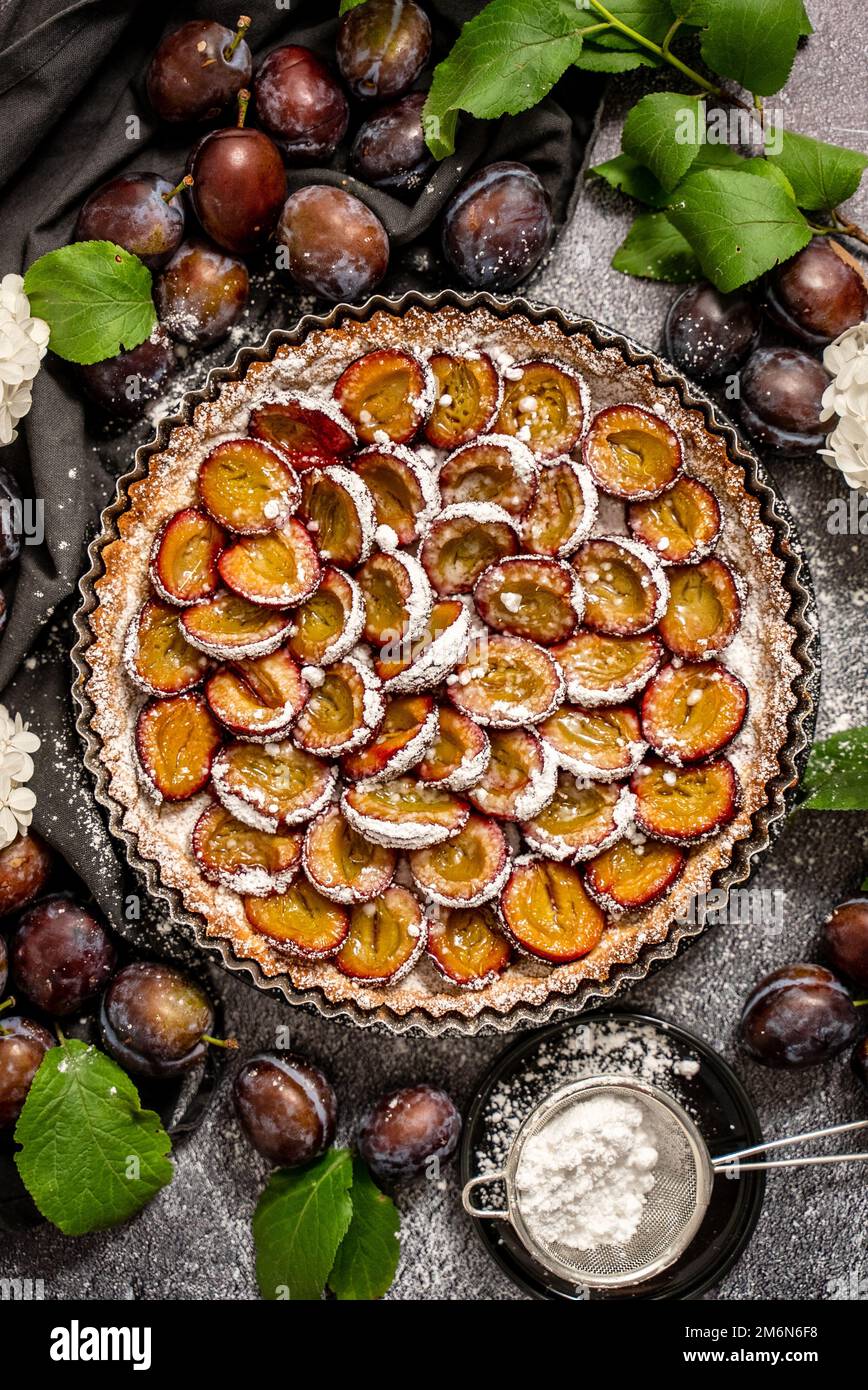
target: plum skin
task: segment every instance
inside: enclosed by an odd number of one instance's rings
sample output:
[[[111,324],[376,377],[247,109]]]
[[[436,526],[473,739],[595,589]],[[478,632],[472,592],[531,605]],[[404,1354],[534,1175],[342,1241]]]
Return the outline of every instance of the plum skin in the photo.
[[[825,922],[822,931],[823,953],[831,968],[837,973],[847,978],[862,989],[868,989],[868,898],[859,897],[846,900],[836,907]]]
[[[376,187],[407,193],[417,189],[433,166],[434,160],[425,142],[421,113],[426,100],[427,93],[411,93],[379,110],[358,130],[350,152],[350,165],[356,177]]]
[[[180,196],[168,200],[164,196],[173,193],[173,184],[157,174],[141,172],[122,175],[103,184],[90,195],[79,212],[73,234],[73,241],[104,240],[112,242],[138,257],[152,270],[162,268],[180,245],[186,221]]]
[[[251,1144],[262,1156],[279,1165],[291,1167],[308,1163],[321,1156],[333,1143],[336,1128],[337,1104],[335,1093],[323,1071],[302,1057],[285,1053],[262,1053],[247,1060],[236,1074],[233,1087],[235,1108],[243,1130]]]
[[[838,243],[826,237],[815,237],[800,252],[771,272],[766,287],[766,308],[774,320],[801,340],[814,346],[825,345],[868,316],[868,283],[860,264]]]
[[[34,1077],[47,1051],[56,1045],[56,1039],[41,1025],[25,1017],[4,1015],[0,1019],[0,1131],[14,1125],[19,1117]]]
[[[191,241],[182,244],[154,284],[154,298],[162,324],[174,339],[189,344],[210,345],[226,335],[245,308],[249,291],[249,276],[243,261],[202,240]]]
[[[54,1016],[62,1017],[75,1012],[100,992],[112,975],[116,962],[116,952],[106,930],[90,913],[67,898],[58,896],[36,904],[27,910],[19,923],[11,942],[10,959],[12,974],[17,988],[41,1010]]]
[[[411,86],[423,68],[430,52],[432,35],[429,18],[415,0],[368,0],[365,4],[346,13],[340,22],[336,42],[337,61],[341,75],[356,98],[384,100],[399,96]]]
[[[422,1084],[389,1092],[380,1097],[362,1118],[357,1135],[358,1152],[376,1176],[387,1183],[411,1178],[423,1173],[431,1161],[444,1162],[451,1157],[457,1146],[461,1130],[461,1116],[450,1096],[444,1090]]]
[[[758,441],[771,449],[793,457],[809,456],[822,446],[832,422],[821,422],[822,396],[831,379],[821,362],[798,349],[786,347],[769,347],[755,350],[740,373],[740,416],[745,427]]]
[[[763,317],[751,297],[741,291],[731,294],[723,294],[710,284],[705,282],[689,287],[673,301],[667,316],[665,328],[666,352],[675,364],[686,373],[702,381],[717,381],[734,371],[757,343]]]
[[[508,289],[529,275],[550,245],[553,234],[553,220],[548,196],[539,178],[527,165],[509,161],[501,161],[482,167],[460,186],[447,206],[442,223],[442,247],[447,260],[459,276],[473,287]]]
[[[43,889],[53,868],[54,859],[51,851],[42,839],[32,829],[25,835],[20,835],[0,852],[0,916],[7,915],[24,907],[34,899]]]
[[[226,52],[235,38],[233,31],[212,20],[191,20],[165,36],[154,53],[146,75],[147,93],[152,106],[161,119],[170,122],[204,122],[217,116],[249,82],[252,71],[252,56],[249,46],[242,37],[227,60]]]
[[[258,70],[254,85],[256,108],[263,125],[291,162],[304,163],[330,159],[345,133],[349,117],[349,107],[344,93],[324,63],[309,49],[295,44],[272,50]]]
[[[143,415],[148,405],[160,394],[166,381],[177,365],[171,338],[161,326],[157,326],[143,343],[133,349],[96,363],[78,366],[75,373],[86,396],[111,418],[127,421],[137,420]]]
[[[739,1031],[742,1045],[754,1060],[771,1067],[803,1068],[825,1062],[853,1043],[860,1033],[860,1018],[845,987],[832,972],[821,966],[805,963],[797,963],[777,969],[759,981],[748,997],[740,1020]]]
[[[278,239],[285,247],[290,275],[301,287],[331,300],[354,300],[365,297],[382,279],[388,266],[389,243],[385,228],[373,212],[355,196],[328,185],[310,185],[292,194],[285,202],[278,224]]]
[[[194,1067],[203,1058],[207,1045],[206,1037],[213,1030],[214,1014],[210,1000],[197,983],[172,966],[156,962],[136,961],[120,969],[106,990],[101,1002],[100,1023],[104,1047],[129,1072],[158,1080],[175,1076]]]

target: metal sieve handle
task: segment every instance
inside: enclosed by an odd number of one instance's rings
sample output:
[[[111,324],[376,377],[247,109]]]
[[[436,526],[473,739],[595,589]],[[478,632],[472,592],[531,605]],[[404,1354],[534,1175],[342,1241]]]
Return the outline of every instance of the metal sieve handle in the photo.
[[[495,1173],[481,1175],[471,1179],[466,1183],[462,1191],[462,1204],[465,1211],[474,1217],[510,1221],[512,1216],[508,1210],[488,1210],[475,1207],[472,1202],[470,1194],[477,1188],[499,1181],[505,1181],[505,1171],[500,1171]]]
[[[815,1166],[845,1162],[868,1162],[868,1152],[826,1155],[811,1155],[795,1158],[746,1163],[741,1160],[777,1149],[819,1138],[842,1134],[868,1128],[868,1119],[818,1129],[801,1134],[768,1141],[713,1159],[714,1172],[724,1172],[730,1168],[745,1171],[790,1167]]]

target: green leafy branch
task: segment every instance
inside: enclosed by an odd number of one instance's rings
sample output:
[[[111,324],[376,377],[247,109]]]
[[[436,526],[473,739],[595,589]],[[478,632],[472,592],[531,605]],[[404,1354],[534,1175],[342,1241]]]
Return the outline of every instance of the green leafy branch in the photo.
[[[653,279],[682,280],[704,275],[723,291],[733,290],[795,254],[815,235],[841,234],[868,243],[867,234],[840,214],[839,206],[856,191],[868,159],[857,152],[768,126],[762,99],[780,90],[788,79],[800,39],[813,31],[801,0],[641,0],[493,0],[463,28],[451,52],[436,68],[422,117],[428,145],[439,159],[452,153],[460,111],[485,119],[523,112],[541,101],[569,67],[615,74],[641,67],[671,68],[690,84],[689,92],[654,92],[637,102],[625,120],[621,154],[590,172],[644,205],[612,263],[620,271]],[[716,139],[703,102],[710,97],[748,121],[747,140]],[[710,76],[690,65],[672,46],[690,36]],[[741,154],[743,144],[758,146],[762,153]]]
[[[257,1277],[263,1298],[270,1300],[319,1300],[327,1286],[340,1301],[381,1298],[393,1281],[400,1253],[398,1238],[399,1218],[394,1202],[377,1187],[364,1163],[345,1149],[332,1149],[315,1162],[301,1169],[280,1169],[272,1175],[261,1197],[253,1219]]]

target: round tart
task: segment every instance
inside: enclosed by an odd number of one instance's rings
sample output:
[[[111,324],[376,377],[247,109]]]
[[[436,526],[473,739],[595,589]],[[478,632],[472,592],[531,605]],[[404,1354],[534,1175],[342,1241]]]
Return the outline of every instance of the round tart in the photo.
[[[224,958],[295,1000],[386,1025],[474,1028],[540,1017],[605,992],[670,947],[691,898],[717,884],[792,777],[784,754],[798,703],[798,648],[774,517],[708,407],[690,407],[673,378],[586,325],[566,331],[555,316],[517,306],[458,308],[447,297],[438,311],[414,303],[352,312],[281,336],[159,432],[100,538],[86,645],[88,720],[106,800],[136,859]]]

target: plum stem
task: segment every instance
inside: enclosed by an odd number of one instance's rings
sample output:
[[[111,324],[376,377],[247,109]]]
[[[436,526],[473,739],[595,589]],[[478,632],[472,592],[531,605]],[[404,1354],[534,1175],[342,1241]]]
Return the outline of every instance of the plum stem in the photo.
[[[244,125],[251,94],[248,89],[241,88],[238,93],[237,101],[238,105],[237,128],[242,129]]]
[[[671,41],[676,26],[671,27],[663,45],[657,44],[623,22],[614,15],[598,0],[588,0],[589,6],[610,24],[638,44],[673,66],[697,86],[721,99],[726,99],[723,91],[687,65],[666,47],[666,43]]]
[[[853,1003],[854,1007],[858,1008],[868,1006],[868,999],[863,999],[861,1000],[854,1000]]]
[[[0,1002],[0,1013],[7,1009],[15,1006],[15,997],[10,995],[8,998]]]
[[[226,62],[230,61],[238,45],[244,37],[251,25],[252,21],[250,17],[246,15],[242,15],[238,18],[236,30],[230,42],[224,50],[223,55]]]
[[[164,201],[169,204],[186,188],[192,187],[194,181],[192,175],[186,174],[174,188],[166,192],[161,195]]]
[[[208,1035],[203,1034],[200,1040],[212,1046],[228,1049],[237,1050],[239,1046],[237,1039],[232,1038],[226,1039],[221,1039]]]

